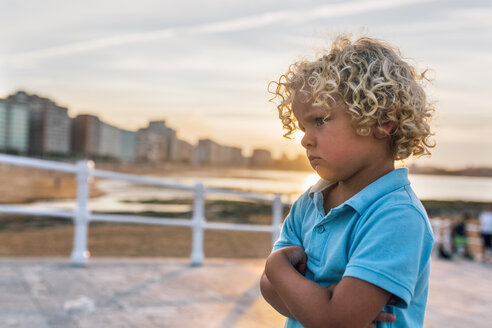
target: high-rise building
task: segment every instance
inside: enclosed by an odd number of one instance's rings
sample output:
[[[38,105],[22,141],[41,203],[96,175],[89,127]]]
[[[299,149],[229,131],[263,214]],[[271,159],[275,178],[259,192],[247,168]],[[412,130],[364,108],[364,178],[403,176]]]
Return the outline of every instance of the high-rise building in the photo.
[[[251,158],[251,166],[256,167],[271,167],[273,164],[273,160],[270,151],[263,149],[254,149]]]
[[[116,159],[120,158],[121,148],[121,138],[120,129],[104,122],[101,122],[100,127],[100,135],[99,150],[98,154],[102,156],[111,157]]]
[[[6,137],[7,139],[7,104],[6,100],[2,99],[0,99],[0,151],[4,151],[6,150],[7,142]]]
[[[139,129],[137,133],[137,159],[142,161],[146,161],[154,163],[158,163],[163,162],[167,159],[167,144],[164,139],[161,135],[146,128],[142,129]]]
[[[242,152],[241,148],[238,147],[224,146],[224,150],[225,154],[224,155],[226,162],[226,164],[230,165],[241,166],[245,164],[246,160],[243,155]]]
[[[165,121],[153,121],[149,122],[148,127],[138,130],[137,137],[137,157],[141,160],[153,162],[163,162],[172,160],[172,156],[176,153],[174,149],[177,145],[176,138],[176,131],[171,128],[167,127]]]
[[[0,101],[0,149],[6,151],[10,151],[23,154],[27,154],[29,147],[29,109],[27,101],[27,96],[25,93],[21,93],[18,97]]]
[[[50,102],[45,115],[45,121],[44,123],[45,127],[43,151],[45,153],[67,154],[71,152],[70,144],[71,146],[71,120],[68,115],[68,108],[59,106],[52,102]]]
[[[121,141],[121,146],[120,159],[124,161],[132,161],[136,159],[137,136],[137,132],[129,131],[121,129],[120,131]]]
[[[92,115],[82,114],[84,115],[79,115],[72,120],[72,150],[74,154],[92,156],[99,156],[100,131],[101,131],[100,127],[101,123],[98,117]]]
[[[221,145],[209,139],[201,139],[198,143],[195,153],[195,165],[237,165],[241,166],[244,165],[245,161],[240,148],[236,147],[227,146]]]
[[[10,112],[14,121],[22,125],[20,122],[24,120],[26,115],[29,122],[28,131],[28,135],[29,153],[34,155],[47,154],[67,154],[71,152],[70,146],[71,144],[71,121],[68,115],[68,109],[64,107],[59,106],[52,100],[34,95],[29,95],[22,91],[20,91],[15,94],[8,97],[9,106],[13,106]],[[12,136],[12,140],[16,139],[19,146],[21,142],[19,134],[20,132],[12,127],[11,130],[15,130],[16,136]]]
[[[212,140],[208,139],[200,139],[196,148],[195,155],[195,165],[211,165],[218,164],[220,160],[219,154],[220,150],[219,151],[220,146]]]
[[[148,125],[147,130],[160,135],[164,140],[166,151],[164,156],[164,160],[171,160],[172,155],[171,155],[174,151],[174,147],[176,147],[176,131],[171,128],[166,126],[165,120],[160,120],[158,121],[150,121]]]
[[[8,117],[7,124],[8,128],[7,139],[7,149],[8,149],[24,154],[28,153],[29,145],[29,107],[25,104],[21,104],[13,102],[9,104],[8,112],[7,117]]]
[[[171,150],[170,160],[173,162],[191,164],[194,158],[195,147],[191,144],[183,140],[176,138],[175,139],[172,145]]]
[[[96,116],[84,114],[74,118],[72,124],[72,148],[75,154],[90,156],[97,156],[110,157],[116,159],[127,161],[131,161],[135,159],[136,155],[136,132],[129,131],[118,128],[102,121]]]

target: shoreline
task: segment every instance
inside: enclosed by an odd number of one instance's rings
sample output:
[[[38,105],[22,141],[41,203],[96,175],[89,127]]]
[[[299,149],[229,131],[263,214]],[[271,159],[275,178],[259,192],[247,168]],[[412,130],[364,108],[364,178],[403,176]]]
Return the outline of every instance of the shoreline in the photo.
[[[93,222],[89,225],[88,250],[95,257],[189,257],[192,243],[192,230],[188,227],[130,224],[102,222]],[[45,257],[56,256],[69,257],[73,246],[74,225],[71,219],[18,215],[0,214],[0,257]],[[265,258],[271,252],[271,233],[212,230],[205,230],[204,235],[204,249],[207,257],[233,258]],[[267,225],[271,224],[271,209],[270,205],[235,201],[207,201],[206,216],[208,221]],[[430,217],[439,216],[453,221],[461,216],[465,210],[476,208],[480,203],[468,204],[464,202],[431,202],[429,206],[433,206],[434,213],[449,213],[445,215],[435,215]],[[163,217],[173,217],[183,219],[191,219],[191,212],[173,213],[150,212],[112,213]],[[290,209],[286,207],[283,214],[284,219]],[[476,222],[476,217],[472,215],[472,220]]]

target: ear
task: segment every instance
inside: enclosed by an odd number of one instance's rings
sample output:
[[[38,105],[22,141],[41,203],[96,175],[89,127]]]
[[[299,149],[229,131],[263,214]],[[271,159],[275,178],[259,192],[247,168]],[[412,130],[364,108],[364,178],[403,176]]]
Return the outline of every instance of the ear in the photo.
[[[383,139],[390,135],[392,131],[395,126],[395,122],[388,122],[378,127],[374,127],[373,130],[374,137],[377,139]]]
[[[397,112],[396,107],[393,105],[388,108],[384,109],[383,110],[383,122],[385,121],[387,122],[380,125],[376,125],[373,129],[373,133],[375,138],[380,139],[382,139],[390,135],[391,135],[392,130],[393,131],[395,127],[397,122],[396,113]]]

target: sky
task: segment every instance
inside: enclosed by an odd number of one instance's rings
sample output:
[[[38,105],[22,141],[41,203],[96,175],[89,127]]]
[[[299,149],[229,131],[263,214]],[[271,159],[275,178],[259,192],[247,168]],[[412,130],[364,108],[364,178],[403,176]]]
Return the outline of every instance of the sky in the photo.
[[[299,1],[255,0],[109,1],[0,0],[0,97],[22,90],[50,98],[69,109],[70,116],[86,113],[97,115],[106,122],[125,129],[136,130],[146,126],[149,120],[166,120],[167,125],[177,130],[179,138],[195,143],[202,138],[210,138],[222,144],[242,147],[246,155],[256,148],[270,149],[276,157],[285,152],[290,158],[304,152],[298,140],[285,140],[274,105],[269,103],[268,82],[277,79],[295,60],[311,58],[323,48],[328,48],[334,36],[340,33],[369,36],[384,39],[401,50],[402,55],[420,70],[431,69],[433,80],[426,89],[437,110],[433,125],[437,145],[431,158],[420,158],[416,164],[458,168],[466,166],[492,166],[492,86],[492,1],[416,0]]]

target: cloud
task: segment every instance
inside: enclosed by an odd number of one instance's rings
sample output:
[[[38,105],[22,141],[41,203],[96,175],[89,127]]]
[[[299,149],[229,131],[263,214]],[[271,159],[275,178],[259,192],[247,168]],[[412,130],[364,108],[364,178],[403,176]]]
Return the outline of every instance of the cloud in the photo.
[[[392,34],[403,35],[418,35],[421,33],[428,33],[426,34],[442,32],[452,33],[461,32],[470,29],[481,29],[484,33],[488,28],[492,27],[492,9],[475,8],[467,9],[460,8],[449,11],[444,17],[437,17],[432,20],[420,21],[411,23],[407,22],[403,24],[391,24],[383,25],[377,30]]]
[[[314,7],[307,10],[293,10],[275,11],[244,17],[198,25],[164,29],[146,32],[125,34],[112,37],[108,37],[76,42],[27,52],[12,54],[9,59],[11,63],[23,66],[28,62],[35,62],[42,59],[56,57],[88,51],[123,45],[169,39],[181,35],[199,35],[229,32],[252,29],[283,22],[289,22],[289,24],[331,17],[337,17],[362,13],[377,10],[381,10],[433,1],[435,0],[402,0],[398,1],[388,0],[369,0],[363,1],[345,2]]]

